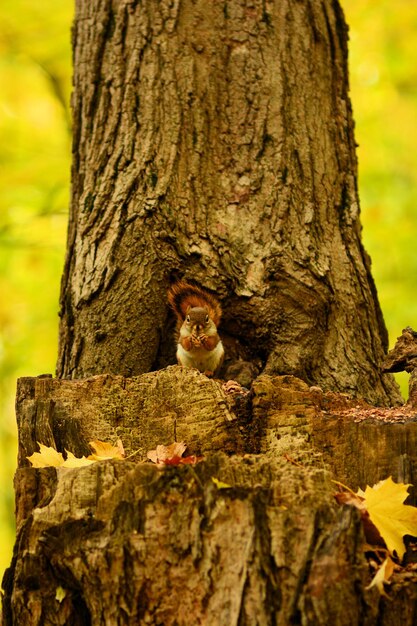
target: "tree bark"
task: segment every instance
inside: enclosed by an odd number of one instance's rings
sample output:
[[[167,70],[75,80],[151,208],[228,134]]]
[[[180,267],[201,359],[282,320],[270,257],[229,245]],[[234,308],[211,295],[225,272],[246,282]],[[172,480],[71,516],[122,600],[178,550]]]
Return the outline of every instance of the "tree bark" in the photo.
[[[74,35],[74,143],[73,182],[67,258],[61,293],[61,322],[58,376],[74,378],[107,372],[131,376],[173,363],[172,321],[167,318],[166,290],[170,280],[183,275],[217,292],[224,307],[223,335],[229,348],[226,365],[237,357],[261,363],[268,373],[291,373],[326,389],[346,391],[381,404],[399,401],[398,390],[390,375],[382,375],[379,366],[387,347],[387,336],[370,270],[370,262],[361,243],[352,114],[348,95],[347,30],[338,1],[276,2],[229,0],[219,2],[110,0],[85,2],[77,1]]]
[[[386,600],[374,589],[365,589],[371,578],[363,551],[364,537],[357,510],[335,504],[333,477],[365,488],[369,467],[374,469],[373,481],[385,478],[388,470],[397,481],[403,466],[400,462],[405,438],[413,452],[405,480],[415,480],[417,422],[404,414],[402,423],[382,419],[368,448],[358,444],[361,429],[375,425],[376,416],[355,423],[351,417],[358,404],[336,394],[321,394],[293,377],[259,377],[245,411],[237,412],[239,393],[225,393],[221,386],[199,373],[175,367],[131,379],[115,376],[99,376],[81,381],[25,378],[19,382],[17,401],[20,458],[16,478],[17,541],[12,563],[4,578],[3,625],[51,626],[86,625],[120,626],[217,624],[339,626],[413,626],[417,607],[417,573],[395,575]],[[25,457],[37,449],[37,441],[80,454],[86,453],[91,436],[110,438],[123,436],[127,455],[143,442],[133,460],[102,461],[85,468],[32,468]],[[195,465],[160,468],[145,462],[147,446],[155,447],[164,435],[169,443],[174,423],[177,433],[186,438],[190,453],[204,453],[205,458]],[[160,406],[168,388],[188,388],[181,405],[175,396],[171,406]],[[233,438],[241,454],[224,455]],[[381,461],[375,471],[375,445]],[[391,446],[377,445],[387,437]],[[197,411],[188,397],[196,398]]]

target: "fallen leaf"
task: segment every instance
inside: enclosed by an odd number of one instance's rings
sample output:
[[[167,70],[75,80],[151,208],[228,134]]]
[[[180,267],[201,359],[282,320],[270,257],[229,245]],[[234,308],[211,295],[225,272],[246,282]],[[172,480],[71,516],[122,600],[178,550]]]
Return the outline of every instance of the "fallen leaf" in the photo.
[[[64,600],[67,594],[67,592],[62,586],[58,586],[56,589],[55,599],[60,603]]]
[[[37,468],[48,467],[53,467],[76,468],[86,466],[98,461],[116,458],[122,459],[124,455],[124,451],[122,443],[119,439],[116,446],[100,441],[94,441],[90,442],[91,447],[95,450],[95,453],[88,456],[76,457],[71,451],[65,450],[67,457],[65,460],[62,454],[51,447],[46,446],[38,442],[40,452],[36,452],[27,457],[33,467]]]
[[[85,466],[90,465],[95,462],[95,461],[83,456],[84,457],[77,457],[72,453],[66,450],[67,458],[62,465],[62,467],[71,468],[76,468]]]
[[[366,510],[366,506],[365,506],[363,497],[361,497],[351,492],[337,492],[334,496],[339,504],[345,504],[349,505],[354,506],[360,510]]]
[[[162,462],[166,465],[176,465],[185,464],[194,465],[200,461],[203,457],[194,455],[190,455],[186,457],[179,457],[177,456],[166,460]]]
[[[35,452],[30,456],[27,457],[33,467],[37,468],[50,467],[50,466],[57,467],[64,465],[64,459],[61,453],[57,452],[54,448],[46,446],[38,442],[37,443],[41,452]]]
[[[238,392],[242,391],[242,386],[237,382],[233,380],[228,380],[228,381],[222,384],[222,386],[223,390],[227,393],[231,393]]]
[[[124,449],[122,443],[120,439],[118,439],[115,446],[109,443],[98,440],[88,442],[90,446],[95,452],[86,458],[93,461],[98,461],[114,459],[123,459],[125,455]]]
[[[154,463],[157,464],[159,463],[158,454],[157,449],[153,450],[151,450],[147,452],[147,458]]]
[[[231,485],[223,482],[214,477],[212,477],[212,481],[216,486],[218,489],[222,489],[231,488]]]
[[[402,504],[408,496],[408,485],[401,483],[395,483],[390,476],[389,478],[372,487],[367,486],[365,491],[361,493],[371,521],[375,525],[391,553],[395,551],[401,560],[405,551],[403,540],[403,535],[410,535],[417,538],[417,507]]]
[[[174,442],[168,446],[158,445],[155,450],[148,451],[147,458],[159,466],[170,465],[192,464],[193,465],[199,462],[203,457],[201,456],[191,455],[184,457],[182,456],[187,446],[184,442]]]
[[[388,582],[394,571],[394,567],[395,565],[391,558],[388,556],[381,565],[373,578],[371,582],[365,589],[369,589],[376,586],[381,595],[389,596],[385,593],[384,584]]]
[[[175,442],[167,446],[162,445],[158,445],[155,450],[152,450],[147,453],[147,458],[153,462],[157,464],[161,463],[166,464],[170,461],[181,458],[187,446],[184,442]],[[170,464],[176,464],[179,462],[177,461]]]

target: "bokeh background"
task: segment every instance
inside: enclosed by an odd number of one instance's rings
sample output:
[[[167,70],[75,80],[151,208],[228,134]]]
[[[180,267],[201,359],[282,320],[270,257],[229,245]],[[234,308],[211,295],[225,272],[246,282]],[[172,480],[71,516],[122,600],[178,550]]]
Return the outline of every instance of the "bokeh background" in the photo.
[[[62,0],[58,3],[48,0],[2,0],[0,7],[0,397],[0,577],[10,561],[14,536],[12,483],[17,451],[14,401],[16,378],[54,372],[57,352],[58,306],[60,280],[64,261],[69,185],[71,142],[69,102],[71,87],[71,62],[70,31],[73,13],[73,0]],[[373,260],[373,272],[392,346],[405,325],[417,326],[417,249],[417,2],[411,0],[341,0],[350,29],[350,69],[351,91],[358,143],[359,177],[364,243]],[[406,394],[406,380],[400,377],[399,381]]]

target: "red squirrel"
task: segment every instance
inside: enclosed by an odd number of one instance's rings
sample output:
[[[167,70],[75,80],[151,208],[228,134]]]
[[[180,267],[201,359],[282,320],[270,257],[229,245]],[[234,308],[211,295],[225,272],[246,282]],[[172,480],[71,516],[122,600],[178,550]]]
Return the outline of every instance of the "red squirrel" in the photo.
[[[224,356],[224,348],[217,331],[217,327],[221,319],[222,311],[220,304],[217,298],[199,286],[182,281],[178,281],[168,289],[168,301],[177,318],[177,330],[178,334],[176,355],[178,363],[184,367],[195,368],[211,377],[220,370]]]

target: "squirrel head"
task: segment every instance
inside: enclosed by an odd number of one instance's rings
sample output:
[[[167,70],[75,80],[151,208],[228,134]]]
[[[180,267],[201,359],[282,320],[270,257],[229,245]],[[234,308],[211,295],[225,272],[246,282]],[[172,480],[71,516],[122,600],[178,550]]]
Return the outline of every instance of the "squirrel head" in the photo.
[[[203,332],[207,332],[208,329],[214,324],[209,315],[209,310],[205,307],[193,307],[189,306],[187,309],[185,318],[184,323],[190,331],[192,333],[198,335]]]

